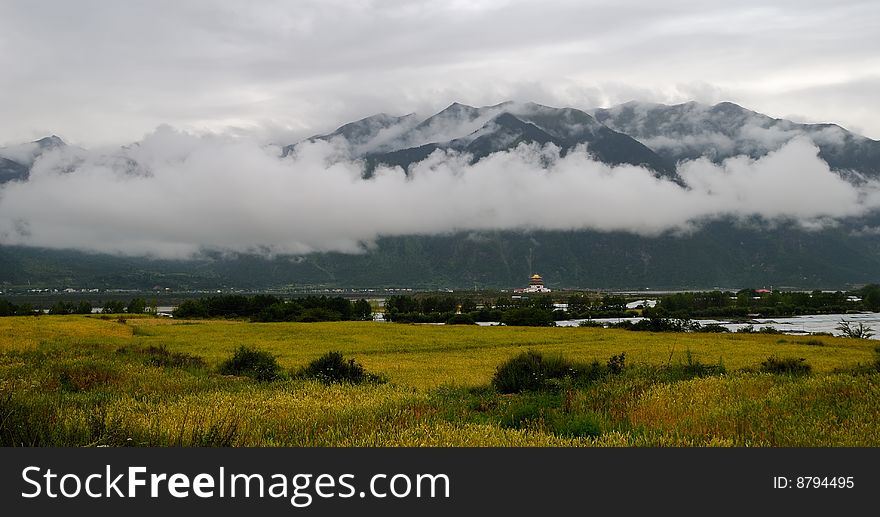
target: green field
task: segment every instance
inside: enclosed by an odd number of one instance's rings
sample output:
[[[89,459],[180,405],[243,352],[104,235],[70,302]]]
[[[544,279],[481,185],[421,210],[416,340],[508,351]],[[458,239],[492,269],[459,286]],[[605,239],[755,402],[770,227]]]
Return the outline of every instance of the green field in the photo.
[[[362,323],[263,323],[82,316],[0,317],[0,439],[3,445],[29,445],[440,446],[704,446],[880,446],[880,376],[876,371],[876,341],[826,337],[749,334],[649,333],[607,329],[445,326]],[[315,381],[290,379],[267,382],[217,374],[217,367],[242,344],[271,352],[283,368],[294,371],[332,349],[387,377],[389,383],[376,385],[322,384]],[[626,369],[585,384],[561,384],[552,390],[500,395],[490,385],[497,366],[527,349],[577,362],[605,364],[611,356],[625,353]],[[813,369],[809,376],[760,373],[761,362],[771,356],[803,358]],[[156,366],[145,352],[153,346],[201,357],[204,366]],[[702,376],[681,374],[690,363],[723,365],[723,372]]]

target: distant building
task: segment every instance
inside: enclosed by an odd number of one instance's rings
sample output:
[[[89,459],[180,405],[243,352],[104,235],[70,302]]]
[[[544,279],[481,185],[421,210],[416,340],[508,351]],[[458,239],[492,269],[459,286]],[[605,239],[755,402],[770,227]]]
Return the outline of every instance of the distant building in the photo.
[[[523,289],[522,292],[527,293],[547,293],[552,291],[544,286],[544,282],[542,278],[539,274],[534,274],[530,277],[529,286]]]

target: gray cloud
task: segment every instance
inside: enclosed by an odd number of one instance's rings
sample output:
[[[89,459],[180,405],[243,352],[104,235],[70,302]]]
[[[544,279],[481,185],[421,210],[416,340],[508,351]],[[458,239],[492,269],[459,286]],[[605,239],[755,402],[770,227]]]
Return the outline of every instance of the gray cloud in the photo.
[[[491,155],[471,166],[468,157],[440,150],[412,167],[408,177],[400,169],[379,168],[372,180],[361,180],[362,163],[350,159],[340,141],[303,143],[290,158],[279,158],[280,149],[245,139],[215,135],[199,136],[174,130],[166,125],[136,144],[114,152],[68,148],[52,150],[36,160],[29,182],[9,182],[0,189],[0,243],[167,257],[191,257],[205,250],[297,255],[318,251],[361,252],[381,235],[438,234],[459,230],[520,229],[578,229],[619,230],[648,235],[690,230],[711,217],[761,217],[771,220],[796,220],[809,229],[880,207],[877,184],[854,187],[829,170],[807,138],[796,138],[758,161],[736,156],[717,166],[703,159],[683,164],[679,170],[689,189],[656,178],[647,170],[632,166],[612,167],[592,160],[586,148],[560,158],[557,148],[528,145]]]
[[[674,0],[660,4],[629,1],[485,1],[475,2],[278,0],[242,3],[229,0],[132,2],[51,0],[43,2],[6,2],[0,20],[0,144],[11,144],[54,133],[85,146],[136,140],[163,122],[192,131],[251,131],[277,142],[289,142],[380,111],[431,113],[455,100],[482,106],[510,99],[589,109],[634,99],[661,102],[732,100],[779,117],[795,112],[810,120],[834,121],[880,138],[876,84],[880,71],[878,44],[880,3],[855,0],[823,1],[735,2]]]

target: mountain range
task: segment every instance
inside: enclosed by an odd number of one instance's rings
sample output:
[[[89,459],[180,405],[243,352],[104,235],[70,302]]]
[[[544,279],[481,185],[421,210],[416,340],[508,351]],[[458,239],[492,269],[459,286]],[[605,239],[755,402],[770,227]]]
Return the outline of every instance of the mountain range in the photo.
[[[586,230],[560,231],[493,231],[381,238],[364,254],[321,253],[274,258],[216,253],[185,261],[125,257],[4,245],[0,244],[0,283],[15,284],[142,288],[159,285],[177,288],[198,288],[224,285],[257,288],[286,285],[454,287],[516,287],[532,272],[540,272],[551,287],[616,288],[784,285],[801,288],[831,288],[880,281],[880,215],[868,214],[810,231],[790,221],[769,225],[756,221],[718,219],[687,234],[668,233],[651,237],[627,233]],[[380,167],[400,167],[404,172],[439,150],[464,153],[472,163],[523,144],[555,145],[562,156],[584,146],[594,159],[609,165],[641,166],[657,177],[685,185],[677,169],[681,162],[703,158],[717,164],[737,155],[759,160],[796,138],[806,138],[818,148],[819,157],[839,176],[854,186],[880,180],[880,143],[832,124],[804,124],[770,117],[728,102],[710,105],[692,102],[674,105],[631,102],[605,109],[555,108],[532,103],[507,102],[491,106],[474,107],[456,103],[429,117],[377,114],[283,147],[282,156],[296,155],[304,142],[324,141],[338,147],[349,159],[362,161],[365,180]],[[54,135],[20,146],[0,148],[0,183],[27,181],[32,167],[43,154],[66,145]]]
[[[380,114],[347,124],[328,134],[311,137],[310,141],[344,139],[352,158],[364,158],[367,164],[365,175],[369,177],[378,165],[408,167],[423,160],[438,149],[459,151],[471,155],[471,161],[475,162],[495,152],[510,149],[522,143],[554,144],[565,154],[579,145],[586,144],[595,158],[610,165],[628,164],[645,166],[660,176],[677,180],[674,162],[659,155],[632,137],[612,129],[584,111],[570,108],[553,108],[533,103],[506,103],[478,108],[455,103],[436,114],[421,121],[414,114],[398,117]],[[296,144],[285,147],[285,153],[295,152]]]

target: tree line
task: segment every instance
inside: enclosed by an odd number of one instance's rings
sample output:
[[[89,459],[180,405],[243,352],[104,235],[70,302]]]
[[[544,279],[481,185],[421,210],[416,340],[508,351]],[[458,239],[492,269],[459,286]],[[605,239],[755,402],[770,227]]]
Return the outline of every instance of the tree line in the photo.
[[[76,302],[59,301],[49,306],[47,311],[42,307],[37,307],[30,303],[15,304],[4,299],[0,299],[0,316],[23,316],[38,315],[46,312],[50,315],[91,314],[95,306],[90,302],[85,300]],[[141,314],[145,312],[156,312],[156,303],[148,304],[144,298],[135,298],[127,302],[120,300],[111,300],[98,305],[102,314]]]
[[[850,292],[837,291],[833,292],[817,291],[810,292],[776,291],[769,292],[763,290],[745,289],[735,292],[718,291],[678,293],[661,297],[654,308],[645,308],[641,314],[646,317],[699,318],[720,318],[773,317],[870,311],[875,312],[880,311],[880,285],[870,284],[862,288]]]
[[[174,318],[246,318],[256,322],[272,322],[285,321],[308,322],[331,321],[367,321],[372,319],[372,312],[369,302],[363,299],[353,301],[342,297],[312,296],[287,300],[271,295],[244,296],[240,295],[222,295],[183,301],[173,312]]]
[[[608,296],[596,298],[580,295],[568,298],[568,311],[556,308],[551,295],[542,295],[531,297],[500,297],[490,300],[483,300],[479,303],[473,297],[437,296],[424,296],[394,295],[385,300],[385,320],[402,323],[428,323],[473,324],[477,322],[498,322],[508,325],[535,326],[552,326],[555,321],[577,318],[610,317],[621,317],[638,313],[626,311],[626,303],[624,297]]]

